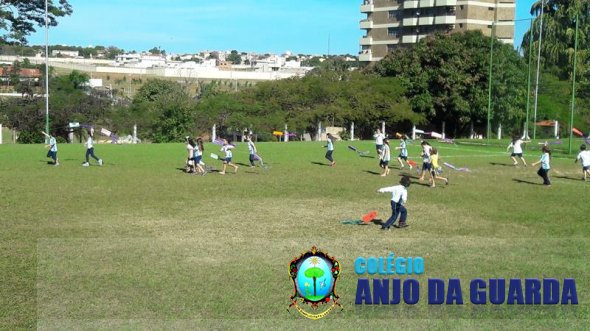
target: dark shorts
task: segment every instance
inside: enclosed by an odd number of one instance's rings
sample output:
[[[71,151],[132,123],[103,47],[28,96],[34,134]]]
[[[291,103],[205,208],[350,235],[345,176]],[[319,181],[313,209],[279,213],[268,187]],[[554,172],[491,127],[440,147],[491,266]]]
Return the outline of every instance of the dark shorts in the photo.
[[[56,160],[57,156],[57,151],[53,152],[55,151],[49,151],[47,155],[47,157],[49,157],[53,159],[54,160]]]
[[[231,157],[228,157],[224,159],[224,163],[227,163],[225,164],[230,163],[231,163],[232,159]]]
[[[382,167],[388,166],[389,165],[389,161],[382,160],[381,163]]]
[[[583,166],[582,170],[583,168],[583,171],[586,171],[590,169],[590,166]]]
[[[381,152],[383,149],[383,145],[376,144],[376,148],[377,152]]]
[[[202,159],[202,155],[198,155],[200,156],[196,156],[194,157],[195,165],[200,163],[200,162]]]
[[[513,153],[512,152],[511,157],[516,157],[517,155],[520,159],[521,158],[523,157],[523,153]]]
[[[425,171],[433,169],[432,168],[432,164],[427,162],[423,162],[422,169],[423,170]]]
[[[403,160],[407,161],[408,157],[406,156],[401,155],[403,154],[399,154],[398,158]]]

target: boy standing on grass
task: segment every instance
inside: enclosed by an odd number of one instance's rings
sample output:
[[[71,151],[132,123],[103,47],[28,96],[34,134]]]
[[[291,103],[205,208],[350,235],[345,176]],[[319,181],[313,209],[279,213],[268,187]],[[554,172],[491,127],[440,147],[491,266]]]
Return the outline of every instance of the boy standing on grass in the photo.
[[[376,151],[379,156],[381,156],[382,151],[383,147],[383,140],[385,139],[385,135],[382,133],[380,129],[377,129],[374,135],[376,147]]]
[[[535,166],[540,163],[541,165],[537,173],[539,176],[543,178],[543,185],[548,186],[546,187],[551,186],[551,184],[548,175],[549,169],[550,171],[550,166],[551,152],[548,146],[543,146],[542,149],[542,153],[543,153],[539,161],[536,162],[531,165]]]
[[[385,224],[382,225],[381,229],[384,230],[389,229],[392,225],[397,228],[403,228],[408,226],[406,223],[407,215],[407,211],[404,205],[407,200],[407,189],[411,183],[409,176],[403,176],[400,180],[400,185],[393,186],[389,187],[385,187],[377,190],[378,193],[382,193],[391,192],[392,196],[390,203],[391,204],[392,214]],[[400,214],[399,225],[393,225]]]
[[[582,169],[584,177],[583,178],[584,181],[587,181],[587,179],[590,175],[590,151],[586,151],[586,146],[587,145],[583,144],[580,147],[580,152],[577,156],[577,157],[575,161],[576,164],[579,159],[581,161],[582,165]]]
[[[389,167],[389,163],[391,159],[391,152],[389,144],[389,141],[386,137],[383,141],[383,145],[381,157],[381,163],[383,170],[383,174],[382,172],[381,176],[386,176],[390,173]]]
[[[57,150],[58,152],[56,138],[52,135],[50,135],[42,131],[42,132],[49,140],[49,144],[45,146],[49,148],[49,150],[47,156],[48,157],[52,158],[53,162],[54,165],[58,167],[59,163],[57,156]]]
[[[334,138],[329,132],[327,135],[327,145],[324,147],[327,147],[327,151],[325,155],[325,158],[330,161],[330,166],[334,166],[336,163],[333,158],[334,146]]]

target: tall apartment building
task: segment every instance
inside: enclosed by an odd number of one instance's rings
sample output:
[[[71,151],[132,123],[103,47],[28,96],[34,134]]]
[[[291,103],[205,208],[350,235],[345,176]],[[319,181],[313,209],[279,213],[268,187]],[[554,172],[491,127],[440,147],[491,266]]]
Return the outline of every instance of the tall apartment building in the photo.
[[[362,14],[366,12],[367,18],[360,21],[360,28],[366,31],[365,35],[360,39],[359,61],[378,61],[395,48],[410,45],[427,36],[439,32],[444,32],[471,30],[481,30],[484,35],[491,35],[493,26],[497,38],[507,43],[513,43],[514,33],[514,24],[515,0],[364,0],[360,10]]]

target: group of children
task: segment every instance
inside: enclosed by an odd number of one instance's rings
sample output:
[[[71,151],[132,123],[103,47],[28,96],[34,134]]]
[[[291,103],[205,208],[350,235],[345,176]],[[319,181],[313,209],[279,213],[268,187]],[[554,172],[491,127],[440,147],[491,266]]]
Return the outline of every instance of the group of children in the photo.
[[[186,147],[188,155],[186,163],[186,172],[192,174],[199,174],[203,175],[207,174],[207,169],[202,160],[204,150],[203,141],[200,137],[195,140],[187,135],[186,140]],[[226,139],[221,139],[221,147],[220,151],[225,155],[221,158],[223,162],[223,169],[218,173],[225,176],[228,165],[234,169],[234,173],[238,173],[239,166],[232,162],[233,157],[233,153],[232,151],[236,146]],[[264,164],[262,159],[258,154],[258,152],[251,135],[247,135],[246,138],[249,154],[250,167],[255,167],[255,162],[258,161],[262,167]]]

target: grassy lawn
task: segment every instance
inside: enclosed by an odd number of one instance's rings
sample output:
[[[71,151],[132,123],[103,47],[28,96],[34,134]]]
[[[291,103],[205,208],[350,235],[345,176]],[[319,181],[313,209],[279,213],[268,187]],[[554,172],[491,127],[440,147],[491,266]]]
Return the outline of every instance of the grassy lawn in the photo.
[[[0,145],[0,328],[81,329],[270,329],[337,329],[511,329],[516,328],[585,329],[590,321],[590,266],[588,262],[590,232],[588,198],[590,183],[581,181],[581,167],[569,156],[554,154],[551,173],[552,187],[543,187],[534,167],[513,167],[504,146],[498,147],[438,144],[441,160],[470,168],[472,172],[458,172],[444,168],[451,185],[432,188],[414,178],[408,195],[409,228],[382,232],[377,225],[342,225],[340,220],[357,219],[370,210],[377,210],[381,219],[388,218],[390,194],[377,194],[377,188],[397,184],[401,170],[393,169],[388,177],[380,177],[377,158],[361,157],[346,148],[348,142],[338,142],[335,150],[336,168],[327,167],[322,143],[258,143],[258,149],[272,169],[247,168],[247,146],[239,143],[233,158],[241,166],[238,174],[193,176],[182,173],[185,152],[183,144],[143,145],[98,145],[95,153],[106,161],[104,166],[81,167],[85,148],[81,145],[59,145],[60,167],[49,166],[42,145]],[[399,256],[422,256],[425,260],[425,274],[414,277],[422,282],[419,305],[356,306],[354,302],[358,276],[354,272],[354,260],[359,256],[386,256],[390,251]],[[319,321],[308,321],[293,310],[287,313],[292,287],[288,274],[288,262],[314,244],[341,261],[343,272],[336,286],[344,308]],[[473,305],[469,303],[469,281],[474,278],[528,278],[576,278],[579,306],[543,306]],[[426,304],[426,280],[430,278],[461,278],[465,305],[435,306]],[[541,156],[535,144],[524,154],[530,164]],[[354,142],[355,147],[375,154],[373,142]],[[205,161],[219,170],[221,163],[206,156]],[[410,156],[418,156],[418,144],[410,145]],[[218,146],[207,145],[205,155],[218,150]]]

